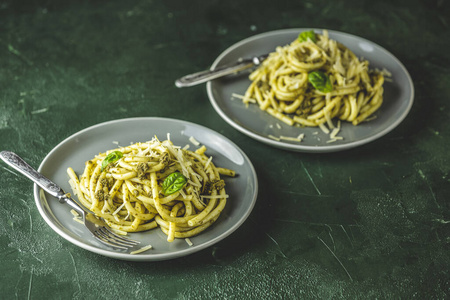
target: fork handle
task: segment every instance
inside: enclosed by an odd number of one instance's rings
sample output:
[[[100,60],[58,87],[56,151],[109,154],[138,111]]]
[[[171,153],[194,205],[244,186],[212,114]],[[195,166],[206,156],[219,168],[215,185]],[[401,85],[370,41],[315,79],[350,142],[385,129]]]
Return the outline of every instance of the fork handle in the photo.
[[[20,157],[16,154],[10,151],[0,151],[0,158],[6,163],[27,177],[51,195],[59,199],[62,203],[66,201],[64,201],[65,193],[62,188],[40,173],[33,168]]]
[[[201,71],[196,73],[190,74],[180,78],[175,81],[175,85],[180,88],[183,87],[187,87],[195,85],[209,81],[227,75],[241,71],[250,67],[254,65],[251,60],[245,60],[232,65],[229,65],[212,70]]]
[[[218,78],[231,74],[236,73],[254,66],[259,66],[265,59],[269,55],[265,54],[263,55],[257,56],[250,58],[239,60],[237,62],[218,67],[213,70],[208,70],[195,73],[180,78],[175,81],[175,85],[180,88],[183,87],[187,87],[195,85],[209,81]]]
[[[21,157],[14,153],[10,151],[0,151],[0,158],[12,167],[27,177],[35,183],[52,196],[59,199],[59,202],[67,204],[74,209],[81,215],[85,215],[86,211],[73,200],[69,195],[65,193],[63,189],[42,174],[37,171],[24,161]]]

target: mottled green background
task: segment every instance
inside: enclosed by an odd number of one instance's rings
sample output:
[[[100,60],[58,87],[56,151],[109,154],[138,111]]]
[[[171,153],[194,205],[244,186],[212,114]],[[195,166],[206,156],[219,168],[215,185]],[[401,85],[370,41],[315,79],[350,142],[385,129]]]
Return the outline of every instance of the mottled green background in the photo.
[[[259,196],[254,212],[239,230],[213,247],[181,259],[148,263],[134,263],[114,260],[80,249],[58,236],[41,218],[34,204],[31,183],[0,163],[0,299],[134,299],[300,299],[304,298],[339,299],[443,299],[449,297],[450,237],[449,183],[450,19],[450,1],[439,0],[383,1],[356,0],[338,1],[216,1],[94,1],[11,1],[0,1],[0,150],[14,150],[37,168],[48,152],[61,141],[76,132],[97,123],[127,117],[152,116],[177,118],[204,125],[230,138],[249,155],[257,171],[260,183]],[[209,103],[204,85],[183,89],[174,87],[174,80],[183,75],[208,68],[219,54],[231,45],[252,35],[278,29],[309,27],[343,31],[369,39],[392,52],[408,69],[415,84],[415,103],[409,115],[401,125],[382,139],[356,149],[339,153],[314,155],[288,152],[266,146],[239,133],[220,118]]]

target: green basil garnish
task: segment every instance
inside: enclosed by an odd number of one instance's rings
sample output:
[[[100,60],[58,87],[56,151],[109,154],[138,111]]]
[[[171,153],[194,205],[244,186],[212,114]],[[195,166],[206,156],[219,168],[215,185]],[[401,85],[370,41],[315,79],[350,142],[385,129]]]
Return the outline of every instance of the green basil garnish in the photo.
[[[333,89],[330,79],[324,72],[320,71],[314,71],[308,74],[308,78],[309,82],[313,85],[313,87],[321,92],[326,93],[331,92]]]
[[[315,43],[317,39],[316,40],[316,36],[313,30],[309,30],[311,31],[306,31],[302,32],[299,34],[298,39],[300,42],[304,42],[308,40],[309,39],[313,42]]]
[[[187,182],[187,178],[182,174],[178,172],[174,172],[167,176],[162,185],[162,191],[165,196],[171,195],[172,194],[182,189],[183,187]]]
[[[102,162],[101,171],[103,171],[109,164],[114,162],[118,160],[123,157],[123,153],[119,151],[113,151],[105,157],[105,158]]]

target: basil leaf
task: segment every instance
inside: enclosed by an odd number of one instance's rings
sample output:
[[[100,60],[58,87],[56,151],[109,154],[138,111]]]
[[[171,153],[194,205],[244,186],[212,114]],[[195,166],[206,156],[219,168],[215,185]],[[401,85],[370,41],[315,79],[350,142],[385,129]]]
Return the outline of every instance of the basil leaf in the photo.
[[[123,157],[123,153],[119,151],[113,151],[105,157],[105,158],[102,162],[101,171],[103,171],[109,164],[114,162],[118,160]]]
[[[178,172],[174,172],[167,176],[162,185],[162,191],[165,196],[171,195],[172,194],[182,189],[185,184],[186,184],[187,180],[187,178],[182,174]]]
[[[324,72],[320,71],[314,71],[308,74],[308,78],[309,82],[313,85],[313,87],[321,92],[326,93],[331,92],[333,89],[330,79]]]
[[[304,42],[308,40],[309,39],[313,42],[315,43],[317,41],[316,36],[313,30],[309,30],[311,31],[305,31],[300,33],[298,37],[298,39],[300,42]]]

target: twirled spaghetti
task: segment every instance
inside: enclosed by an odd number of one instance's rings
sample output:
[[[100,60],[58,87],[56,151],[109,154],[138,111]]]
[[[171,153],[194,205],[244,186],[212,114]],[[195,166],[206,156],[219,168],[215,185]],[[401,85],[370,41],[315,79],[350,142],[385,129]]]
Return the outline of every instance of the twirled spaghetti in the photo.
[[[310,37],[303,40],[297,39],[290,44],[283,47],[277,47],[275,52],[271,53],[261,66],[251,73],[249,77],[252,82],[242,99],[245,104],[256,103],[260,108],[288,125],[319,126],[325,123],[334,129],[331,119],[336,118],[357,125],[365,120],[381,107],[383,100],[383,89],[384,77],[383,73],[375,70],[369,70],[369,61],[358,59],[355,54],[343,45],[329,38],[328,33],[325,29],[321,35],[310,31]],[[322,91],[313,85],[314,78],[310,78],[316,74],[323,75],[328,81],[330,89]]]
[[[81,204],[90,210],[97,216],[103,218],[110,227],[118,231],[129,232],[136,232],[149,230],[159,226],[168,237],[168,241],[172,241],[176,238],[186,238],[196,235],[204,230],[217,220],[225,206],[228,198],[221,175],[234,176],[234,171],[216,167],[212,161],[212,157],[205,156],[206,147],[202,146],[195,151],[184,149],[174,145],[169,139],[161,142],[156,137],[149,141],[107,151],[98,155],[86,162],[84,171],[79,179],[72,168],[68,168],[71,185]],[[115,157],[112,163],[107,162],[111,157]]]

